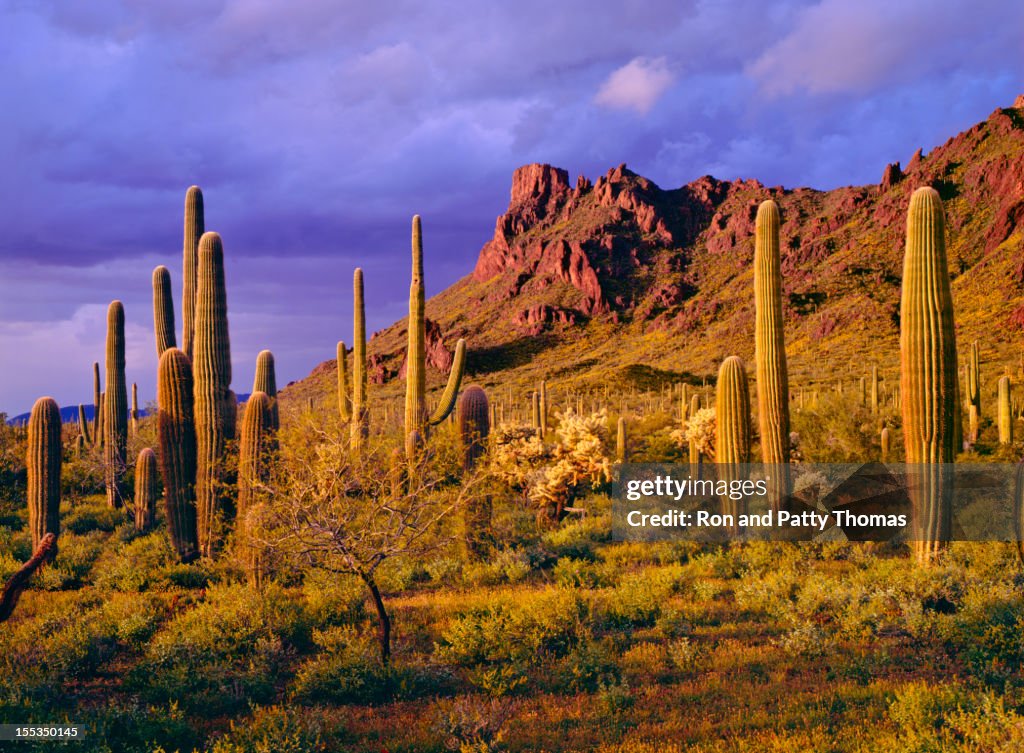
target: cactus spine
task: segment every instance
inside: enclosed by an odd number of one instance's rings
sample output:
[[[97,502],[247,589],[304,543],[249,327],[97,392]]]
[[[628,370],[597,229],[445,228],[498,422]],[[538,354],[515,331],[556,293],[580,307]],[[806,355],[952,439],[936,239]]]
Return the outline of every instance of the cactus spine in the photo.
[[[124,330],[125,322],[123,304],[115,299],[108,308],[106,347],[106,395],[104,401],[104,458],[108,507],[119,507],[124,500],[123,478],[126,466],[128,419],[128,399],[125,372],[125,339]]]
[[[158,369],[158,404],[157,425],[161,475],[163,480],[167,526],[172,545],[183,563],[192,562],[199,553],[196,520],[195,489],[196,469],[196,437],[194,419],[194,389],[191,363],[182,351],[176,348],[168,348],[161,357]]]
[[[474,469],[485,450],[490,428],[490,414],[487,395],[480,386],[471,385],[463,392],[458,402],[457,419],[463,455],[463,471],[469,473]],[[466,510],[464,522],[465,546],[470,556],[477,557],[484,553],[491,521],[492,502],[489,495],[483,493],[471,500]]]
[[[237,518],[244,521],[249,510],[253,507],[259,483],[264,480],[267,467],[267,454],[270,450],[272,438],[272,400],[265,392],[257,391],[252,394],[247,402],[242,423],[239,450]]]
[[[774,201],[766,200],[760,206],[757,213],[754,270],[756,324],[755,353],[760,435],[762,458],[766,464],[786,464],[789,459],[789,406],[788,381],[782,310],[779,231],[780,220],[778,207]],[[841,391],[841,383],[837,383],[837,391]]]
[[[942,464],[952,463],[955,456],[960,410],[953,305],[948,274],[944,234],[944,212],[938,193],[931,187],[916,189],[911,199],[908,215],[901,306],[901,387],[906,463],[919,465],[920,479],[911,489],[914,517],[914,547],[918,563],[928,563],[950,538],[953,477]]]
[[[1013,444],[1013,418],[1010,377],[1003,375],[998,382],[998,423],[999,443],[1004,444]]]
[[[152,281],[153,293],[154,327],[158,359],[165,350],[171,347],[176,347],[174,316],[170,274],[166,266],[160,265],[154,269]]]
[[[252,393],[264,392],[270,401],[270,417],[269,428],[275,431],[280,428],[279,417],[279,410],[277,396],[275,359],[271,351],[263,350],[257,356],[255,376]]]
[[[359,452],[368,433],[368,412],[366,402],[367,379],[366,362],[366,341],[363,272],[358,267],[353,274],[353,371],[352,394],[352,422],[350,430],[350,439],[352,450]]]
[[[229,406],[230,397],[231,366],[222,240],[217,233],[207,232],[200,238],[195,310],[194,406],[197,456],[196,479],[196,500],[197,524],[200,552],[205,557],[213,557],[218,534],[220,480],[225,470],[223,466],[226,440],[234,434],[234,427],[228,425],[235,406]]]
[[[47,534],[59,536],[60,530],[59,510],[61,490],[60,483],[62,455],[60,410],[56,402],[50,397],[42,397],[34,403],[29,419],[26,463],[27,475],[27,495],[29,518],[29,527],[32,538],[32,550],[36,550]],[[51,561],[56,554],[57,549],[55,545],[49,555]]]
[[[188,358],[192,361],[194,348],[199,242],[205,231],[204,204],[202,191],[199,187],[193,185],[186,191],[184,215],[183,254],[182,349]]]
[[[135,527],[137,531],[145,531],[151,528],[155,522],[156,503],[159,495],[156,456],[153,450],[147,447],[142,449],[137,458],[135,468],[135,497],[134,501]]]
[[[337,394],[340,417],[343,423],[348,423],[351,419],[351,408],[348,395],[346,360],[346,346],[344,341],[338,341],[337,346],[336,358],[337,366]]]
[[[741,464],[749,462],[751,441],[750,410],[749,390],[743,361],[738,356],[731,356],[722,363],[719,371],[716,398],[716,415],[717,425],[716,448],[716,462],[720,464]]]

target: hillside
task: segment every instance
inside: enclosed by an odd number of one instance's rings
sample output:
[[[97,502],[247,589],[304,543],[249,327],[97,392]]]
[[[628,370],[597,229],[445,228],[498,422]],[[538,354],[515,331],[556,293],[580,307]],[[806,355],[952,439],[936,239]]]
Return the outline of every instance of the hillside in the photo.
[[[666,380],[713,378],[720,360],[730,355],[753,359],[753,224],[758,204],[770,196],[781,206],[786,333],[792,386],[796,390],[841,377],[858,378],[877,362],[883,377],[897,378],[899,310],[905,212],[912,190],[926,184],[938,188],[947,210],[948,246],[960,347],[979,338],[992,389],[1006,366],[1019,376],[1024,322],[1024,97],[925,155],[919,150],[906,165],[880,166],[880,183],[825,191],[765,186],[755,180],[721,181],[707,175],[676,189],[664,189],[620,164],[592,184],[582,176],[572,185],[566,171],[547,165],[527,165],[514,171],[509,209],[497,221],[494,236],[484,244],[473,272],[428,302],[433,387],[439,387],[456,338],[465,336],[470,348],[469,379],[487,386],[525,386],[543,377],[574,389],[621,383],[650,387]],[[400,320],[370,341],[371,374],[379,396],[398,395],[406,325]],[[284,391],[285,397],[334,401],[334,360]],[[428,235],[425,242],[426,274],[432,252]]]

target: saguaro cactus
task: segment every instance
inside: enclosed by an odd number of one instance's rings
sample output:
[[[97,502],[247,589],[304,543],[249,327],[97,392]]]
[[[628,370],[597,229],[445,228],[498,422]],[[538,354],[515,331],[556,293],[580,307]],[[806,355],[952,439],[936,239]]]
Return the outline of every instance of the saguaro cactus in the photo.
[[[969,427],[969,436],[972,443],[977,441],[979,424],[982,410],[981,401],[980,370],[980,347],[978,341],[974,341],[971,345],[970,354],[967,367],[967,380]]]
[[[732,356],[724,360],[719,370],[716,398],[716,462],[720,464],[741,464],[750,462],[751,431],[749,390],[744,366],[740,357]]]
[[[94,404],[93,431],[92,438],[94,443],[98,443],[102,442],[102,438],[100,430],[101,422],[101,396],[102,392],[101,388],[100,371],[100,367],[98,362],[94,362],[93,366],[94,388]]]
[[[88,422],[86,416],[85,404],[79,404],[78,409],[78,422],[80,435],[83,440],[83,444],[91,444],[91,440]]]
[[[28,512],[33,552],[37,549],[47,534],[60,535],[59,509],[61,488],[60,483],[62,456],[60,408],[51,397],[44,397],[37,400],[33,406],[28,423],[27,455],[26,459]],[[56,554],[57,548],[55,544],[48,556],[51,561]]]
[[[547,416],[549,405],[548,401],[546,380],[542,380],[540,385],[539,426],[542,437],[546,437],[548,427],[547,420]]]
[[[879,382],[877,365],[872,365],[871,378],[870,405],[872,414],[877,414],[879,410]]]
[[[368,412],[366,402],[367,381],[365,313],[363,275],[361,268],[354,270],[353,281],[353,358],[352,405],[352,422],[350,428],[351,448],[358,452],[368,434]]]
[[[224,471],[225,441],[234,434],[234,426],[227,426],[235,406],[229,406],[230,397],[231,366],[222,240],[217,233],[206,232],[200,240],[196,298],[194,379],[196,444],[197,449],[196,492],[197,523],[200,551],[204,557],[212,557],[218,537],[219,501],[220,484]]]
[[[126,467],[126,458],[128,423],[128,400],[125,371],[125,339],[124,330],[125,322],[123,304],[115,299],[108,308],[106,347],[106,389],[104,401],[104,460],[106,479],[107,502],[110,507],[120,506],[124,499],[123,478]]]
[[[132,436],[136,436],[138,432],[138,422],[140,417],[138,407],[137,384],[133,382],[131,392],[131,408],[130,412],[131,428],[131,432]]]
[[[625,417],[619,416],[617,423],[616,446],[616,462],[621,463],[627,462],[628,458],[628,450],[627,425]]]
[[[270,419],[268,427],[275,431],[280,428],[279,415],[279,408],[277,398],[275,360],[270,350],[262,350],[257,356],[255,376],[252,393],[264,392],[270,401]]]
[[[1005,375],[998,380],[998,421],[999,443],[1004,444],[1013,444],[1013,418],[1010,377]]]
[[[185,199],[184,222],[183,255],[182,349],[191,361],[193,356],[195,327],[195,317],[197,286],[199,242],[205,231],[204,204],[202,190],[194,185],[187,190]]]
[[[455,355],[446,388],[436,411],[428,417],[425,402],[426,380],[425,333],[425,290],[423,278],[423,258],[421,220],[417,214],[412,221],[412,275],[409,302],[408,343],[406,371],[405,429],[407,456],[411,462],[416,457],[413,450],[424,438],[429,426],[438,425],[448,417],[454,408],[465,365],[465,344],[461,340],[457,343]],[[420,437],[419,441],[411,441],[410,438],[414,432]]]
[[[337,343],[336,357],[337,367],[337,394],[339,413],[342,422],[346,423],[351,420],[351,407],[348,392],[348,384],[346,364],[346,346],[343,340]]]
[[[913,505],[915,553],[920,564],[929,562],[950,538],[953,474],[943,464],[952,463],[955,457],[960,409],[958,394],[957,361],[953,305],[947,267],[944,232],[944,213],[939,195],[933,188],[923,187],[914,192],[909,206],[901,304],[901,381],[902,409],[907,463],[916,466],[917,473],[910,490]]]
[[[98,407],[98,416],[99,416],[96,441],[101,449],[105,447],[105,399],[106,393],[102,391],[99,396]]]
[[[154,269],[152,281],[153,293],[154,327],[158,359],[166,349],[176,346],[174,316],[170,274],[166,266],[160,265]]]
[[[142,449],[137,458],[135,468],[135,482],[134,517],[136,531],[145,531],[151,528],[155,522],[156,504],[159,494],[157,460],[154,451],[148,447]]]
[[[778,207],[774,201],[766,200],[760,206],[757,214],[754,265],[755,307],[755,354],[761,451],[763,461],[768,464],[780,464],[789,462],[789,404],[788,381],[782,311],[779,230],[780,220]]]
[[[490,428],[489,406],[487,396],[482,387],[471,385],[463,392],[458,402],[457,418],[463,455],[463,471],[469,473],[476,466],[485,450]],[[479,556],[485,551],[491,520],[492,502],[490,496],[482,493],[471,500],[466,510],[464,520],[466,549],[470,556]]]
[[[881,458],[882,462],[887,462],[889,458],[891,447],[891,442],[890,431],[888,427],[883,427],[880,432],[880,440]]]
[[[272,427],[272,401],[266,393],[258,391],[249,396],[244,414],[239,445],[237,516],[238,520],[244,520],[249,510],[254,504],[259,483],[264,479],[268,461],[267,454],[270,450],[273,436]]]
[[[193,381],[191,364],[182,351],[176,348],[168,348],[161,357],[158,369],[158,407],[157,424],[161,474],[163,481],[167,526],[172,544],[182,562],[192,562],[199,554],[196,518],[195,491],[196,467],[196,437],[194,419]]]

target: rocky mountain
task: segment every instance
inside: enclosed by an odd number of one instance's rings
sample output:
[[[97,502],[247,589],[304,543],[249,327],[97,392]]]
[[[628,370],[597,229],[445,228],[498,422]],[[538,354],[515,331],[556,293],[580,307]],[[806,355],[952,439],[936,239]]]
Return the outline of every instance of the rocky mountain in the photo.
[[[664,189],[620,164],[593,183],[581,176],[573,184],[565,171],[549,165],[531,164],[514,171],[509,208],[497,220],[493,237],[483,244],[474,271],[427,303],[429,353],[439,383],[457,337],[468,338],[471,379],[487,384],[526,383],[543,376],[580,385],[710,378],[726,355],[753,358],[753,306],[752,273],[754,221],[758,204],[771,196],[780,206],[787,348],[794,387],[859,377],[875,363],[890,380],[898,376],[898,333],[905,216],[910,195],[917,186],[932,185],[942,194],[947,212],[948,251],[961,353],[978,338],[992,383],[1007,367],[1020,376],[1024,331],[1024,101],[1023,97],[925,155],[919,149],[906,164],[881,165],[879,184],[824,190],[764,186],[756,180],[723,181],[707,175],[677,188]],[[373,380],[384,390],[399,389],[406,326],[401,321],[375,335],[370,344]],[[289,391],[293,394],[330,392],[335,362],[329,360]],[[424,251],[428,275],[431,251],[428,237]]]

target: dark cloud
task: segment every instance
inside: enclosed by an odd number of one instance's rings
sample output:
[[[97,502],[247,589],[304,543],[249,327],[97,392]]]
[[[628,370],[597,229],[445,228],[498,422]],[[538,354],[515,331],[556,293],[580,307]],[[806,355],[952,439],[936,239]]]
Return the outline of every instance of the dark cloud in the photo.
[[[0,410],[23,411],[41,391],[71,403],[88,397],[88,365],[101,353],[103,311],[111,298],[123,298],[136,342],[135,380],[152,396],[149,273],[156,263],[168,265],[179,293],[182,200],[186,186],[198,182],[206,193],[208,226],[224,234],[228,263],[233,348],[240,391],[259,348],[275,350],[283,382],[301,377],[351,331],[351,271],[359,263],[366,269],[372,328],[384,326],[404,313],[407,284],[409,218],[424,215],[428,261],[427,291],[435,293],[467,272],[507,200],[511,170],[529,161],[549,162],[593,178],[622,161],[665,186],[677,186],[708,172],[724,178],[755,177],[769,184],[832,186],[876,181],[884,164],[936,144],[1012,100],[1022,87],[1021,8],[992,0],[908,2],[631,0],[598,8],[592,2],[442,3],[239,0],[21,2],[0,9],[0,113],[0,194],[6,227],[0,239],[0,350],[18,353],[23,367],[0,374]],[[55,351],[67,365],[83,361],[80,368],[54,368]]]

